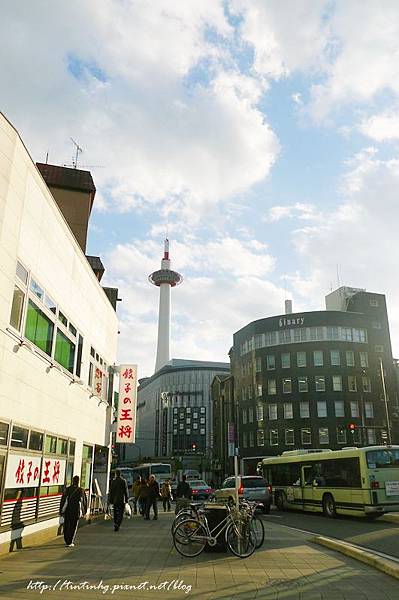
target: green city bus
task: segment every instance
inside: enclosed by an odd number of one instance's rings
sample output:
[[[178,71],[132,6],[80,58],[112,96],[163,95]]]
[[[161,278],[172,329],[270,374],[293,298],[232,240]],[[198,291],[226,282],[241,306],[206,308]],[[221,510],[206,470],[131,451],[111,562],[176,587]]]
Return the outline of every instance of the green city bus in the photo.
[[[399,446],[377,446],[345,448],[338,450],[300,450],[288,451],[277,457],[264,458],[257,467],[268,483],[273,487],[274,501],[279,510],[294,509],[315,512],[323,512],[327,517],[335,518],[337,514],[342,514],[375,518],[385,513],[399,510]]]

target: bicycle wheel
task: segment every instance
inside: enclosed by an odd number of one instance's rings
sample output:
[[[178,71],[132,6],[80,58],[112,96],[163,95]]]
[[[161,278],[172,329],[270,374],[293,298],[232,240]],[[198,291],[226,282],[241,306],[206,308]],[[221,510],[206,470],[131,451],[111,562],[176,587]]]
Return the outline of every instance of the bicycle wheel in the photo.
[[[188,510],[184,509],[184,511],[180,511],[173,521],[171,526],[171,530],[172,536],[178,524],[187,519],[194,518],[193,514],[192,514],[191,510]]]
[[[226,541],[228,546],[232,553],[241,558],[246,558],[254,553],[256,546],[256,542],[254,534],[249,523],[231,523],[226,530]]]
[[[188,519],[178,524],[173,534],[173,542],[176,549],[181,555],[188,557],[194,557],[200,554],[204,550],[206,543],[206,531],[201,523],[193,519]]]
[[[255,543],[256,549],[260,548],[262,545],[264,541],[265,532],[264,527],[262,520],[256,517],[252,517],[250,524],[251,529],[255,537]]]

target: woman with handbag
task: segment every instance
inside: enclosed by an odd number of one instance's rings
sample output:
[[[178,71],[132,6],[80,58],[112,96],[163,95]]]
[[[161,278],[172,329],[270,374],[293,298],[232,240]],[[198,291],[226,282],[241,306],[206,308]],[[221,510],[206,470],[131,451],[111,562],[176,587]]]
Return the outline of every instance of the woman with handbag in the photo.
[[[109,504],[113,504],[114,508],[114,530],[118,531],[122,522],[124,513],[125,505],[128,501],[129,496],[128,491],[127,483],[125,479],[121,476],[121,471],[118,469],[116,469],[115,474],[115,478],[111,482],[109,496]]]
[[[67,487],[61,499],[60,508],[60,513],[64,518],[64,524],[63,529],[64,539],[66,546],[73,547],[78,525],[79,517],[87,513],[87,501],[85,492],[79,485],[79,476],[73,476],[72,485]]]

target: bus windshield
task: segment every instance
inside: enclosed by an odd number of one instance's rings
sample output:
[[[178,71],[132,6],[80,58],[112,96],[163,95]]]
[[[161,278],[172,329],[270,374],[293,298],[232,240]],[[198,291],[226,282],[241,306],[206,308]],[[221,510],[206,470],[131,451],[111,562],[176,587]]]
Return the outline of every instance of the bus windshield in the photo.
[[[170,465],[166,464],[159,464],[157,465],[151,465],[151,472],[154,474],[169,474],[170,476],[171,469]]]
[[[399,467],[399,449],[387,449],[389,448],[377,450],[366,452],[367,460],[367,464],[370,469],[382,468]]]

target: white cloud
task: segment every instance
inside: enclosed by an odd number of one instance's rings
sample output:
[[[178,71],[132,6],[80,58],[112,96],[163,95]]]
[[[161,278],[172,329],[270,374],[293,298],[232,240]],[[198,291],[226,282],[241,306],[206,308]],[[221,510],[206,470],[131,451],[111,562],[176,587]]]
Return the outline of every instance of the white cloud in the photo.
[[[0,55],[3,109],[20,132],[35,158],[40,160],[50,149],[50,162],[64,163],[73,150],[68,138],[74,137],[84,149],[80,164],[103,165],[102,169],[94,170],[97,187],[102,190],[96,207],[122,211],[141,211],[155,206],[193,221],[202,217],[212,207],[246,189],[267,176],[279,151],[278,142],[257,105],[265,87],[257,79],[239,72],[227,43],[232,36],[232,28],[225,16],[222,0],[156,1],[116,2],[112,0],[56,2],[50,3],[39,0],[34,5],[11,3],[3,11],[0,29],[3,46],[8,50]],[[29,111],[26,111],[26,90],[29,90]]]
[[[388,110],[386,111],[363,120],[359,127],[360,131],[365,135],[379,142],[399,139],[399,111]]]
[[[264,219],[267,222],[276,222],[288,218],[293,218],[303,220],[316,220],[320,219],[320,214],[315,205],[308,203],[300,203],[298,202],[292,205],[274,206],[270,208],[267,215]]]

